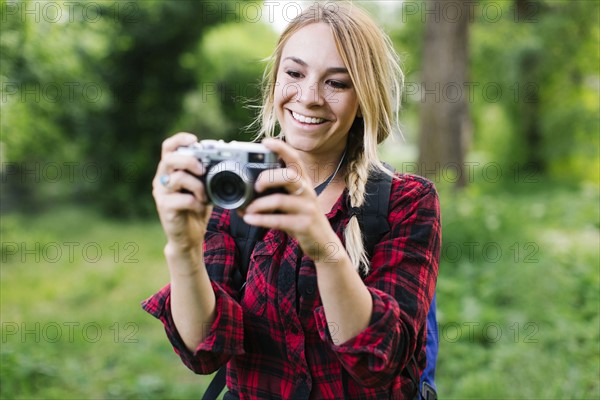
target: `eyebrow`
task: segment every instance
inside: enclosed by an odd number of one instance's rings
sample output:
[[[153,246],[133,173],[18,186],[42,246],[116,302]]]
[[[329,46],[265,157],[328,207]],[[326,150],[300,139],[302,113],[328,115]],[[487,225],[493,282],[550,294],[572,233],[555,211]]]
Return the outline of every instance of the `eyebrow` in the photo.
[[[347,68],[343,67],[331,67],[326,70],[326,72],[330,74],[335,73],[340,73],[349,74]],[[309,66],[306,62],[299,58],[290,56],[285,58],[284,61],[289,59],[290,60],[302,66],[307,67]]]

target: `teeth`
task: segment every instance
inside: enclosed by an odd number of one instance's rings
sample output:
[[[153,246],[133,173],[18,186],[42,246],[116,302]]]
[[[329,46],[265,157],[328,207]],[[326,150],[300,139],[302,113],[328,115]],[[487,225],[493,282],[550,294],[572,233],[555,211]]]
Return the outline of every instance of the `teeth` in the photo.
[[[313,124],[317,124],[321,123],[325,120],[321,118],[315,118],[307,117],[292,111],[293,118],[303,123]]]

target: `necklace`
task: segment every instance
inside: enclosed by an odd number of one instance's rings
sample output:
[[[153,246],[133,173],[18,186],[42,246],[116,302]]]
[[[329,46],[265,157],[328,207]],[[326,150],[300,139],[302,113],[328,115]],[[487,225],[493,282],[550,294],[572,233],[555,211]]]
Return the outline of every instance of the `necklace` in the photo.
[[[323,182],[316,187],[314,189],[318,197],[322,192],[323,192],[337,174],[345,158],[346,153],[346,149],[345,148],[341,158],[341,159],[332,175],[331,175]]]

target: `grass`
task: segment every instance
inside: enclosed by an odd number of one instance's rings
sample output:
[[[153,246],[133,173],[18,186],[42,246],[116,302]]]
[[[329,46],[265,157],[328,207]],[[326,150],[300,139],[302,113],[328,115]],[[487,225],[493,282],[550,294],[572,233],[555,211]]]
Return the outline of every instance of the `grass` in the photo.
[[[560,187],[544,181],[526,186],[476,183],[458,194],[441,186],[444,242],[438,287],[438,315],[440,326],[440,353],[436,380],[443,399],[530,399],[600,399],[599,296],[600,279],[598,187]],[[159,289],[169,279],[162,255],[164,236],[157,222],[123,222],[106,219],[82,207],[60,208],[38,216],[10,215],[2,216],[1,321],[2,325],[0,398],[75,399],[198,398],[208,380],[187,370],[171,350],[160,323],[140,309],[139,302]]]
[[[161,324],[142,310],[138,304],[166,283],[168,276],[162,257],[164,238],[159,225],[154,222],[129,223],[106,220],[88,210],[75,208],[55,210],[51,213],[33,217],[14,215],[3,217],[2,225],[3,261],[1,273],[1,315],[2,321],[1,398],[73,399],[78,398],[128,399],[133,398],[197,398],[206,379],[195,375],[182,365],[165,340]]]
[[[438,285],[440,336],[439,386],[445,398],[544,399],[600,399],[600,386],[598,378],[600,372],[599,295],[600,280],[598,187],[558,187],[548,182],[538,181],[525,187],[517,185],[506,187],[488,184],[477,184],[460,193],[443,195],[443,254]]]

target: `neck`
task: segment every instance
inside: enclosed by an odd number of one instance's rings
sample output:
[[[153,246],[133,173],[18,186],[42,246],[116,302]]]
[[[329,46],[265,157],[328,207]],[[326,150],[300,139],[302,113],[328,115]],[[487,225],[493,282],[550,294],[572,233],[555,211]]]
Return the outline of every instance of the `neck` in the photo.
[[[304,167],[308,174],[308,178],[312,182],[312,186],[315,187],[323,183],[335,173],[332,181],[337,181],[343,177],[344,167],[342,158],[344,155],[344,150],[332,157],[331,155],[324,157],[308,153],[301,153],[301,156]]]

